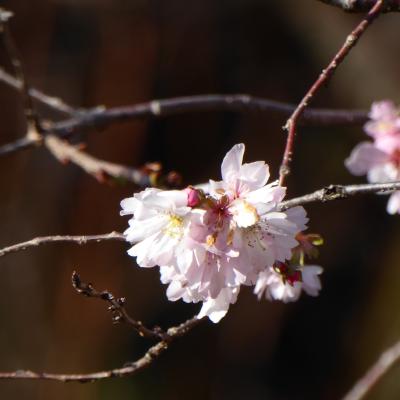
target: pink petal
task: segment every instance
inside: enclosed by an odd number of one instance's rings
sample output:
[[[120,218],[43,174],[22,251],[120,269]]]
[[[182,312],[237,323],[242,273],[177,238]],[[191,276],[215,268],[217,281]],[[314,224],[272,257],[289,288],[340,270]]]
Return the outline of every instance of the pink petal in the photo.
[[[371,112],[370,110],[369,117],[372,119],[377,120],[382,119],[386,120],[395,119],[398,115],[398,111],[395,105],[392,101],[388,100],[378,102],[374,102],[371,107]]]
[[[369,170],[378,164],[385,162],[388,158],[388,155],[382,151],[376,148],[373,143],[369,142],[362,142],[357,145],[353,150],[349,158],[345,159],[345,164],[351,173],[358,176],[366,174]]]
[[[221,167],[221,172],[223,181],[228,182],[238,174],[242,165],[243,157],[245,149],[245,145],[241,143],[242,144],[237,144],[233,146],[231,150],[226,154],[223,160]]]
[[[243,164],[240,170],[240,179],[249,183],[251,183],[253,188],[258,188],[264,186],[267,182],[270,176],[269,171],[269,167],[262,161],[255,161],[257,162],[247,163]]]
[[[388,202],[387,207],[387,211],[388,213],[394,215],[392,214],[400,213],[400,191],[397,191],[391,195]]]

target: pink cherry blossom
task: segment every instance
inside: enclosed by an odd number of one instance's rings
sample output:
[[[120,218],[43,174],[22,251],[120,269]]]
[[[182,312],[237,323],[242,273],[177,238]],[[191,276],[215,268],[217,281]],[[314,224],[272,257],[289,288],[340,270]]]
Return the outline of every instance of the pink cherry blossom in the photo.
[[[286,264],[278,263],[274,266],[260,273],[254,290],[259,299],[265,294],[266,298],[270,300],[279,300],[285,303],[297,301],[303,290],[310,296],[318,296],[321,286],[319,276],[322,272],[322,267],[313,265],[297,266],[290,266]]]
[[[202,309],[198,315],[198,318],[202,318],[207,315],[212,322],[217,323],[225,316],[229,308],[230,304],[234,304],[236,302],[239,291],[239,287],[235,287],[231,288],[224,288],[220,293],[217,298],[213,299],[209,299],[203,303]]]
[[[135,214],[129,221],[129,227],[124,233],[128,242],[136,243],[128,252],[129,255],[137,257],[137,263],[142,267],[152,267],[156,265],[162,265],[170,262],[174,253],[174,249],[179,243],[183,236],[188,224],[188,219],[191,208],[187,206],[187,195],[182,191],[164,191],[152,188],[148,188],[130,198],[124,199],[121,203],[122,210],[121,215]]]
[[[122,201],[122,215],[132,214],[128,228],[125,232],[126,238],[133,245],[128,254],[135,257],[140,267],[160,266],[160,281],[167,285],[167,298],[172,301],[199,302],[203,304],[198,317],[208,316],[213,322],[218,322],[226,313],[230,305],[236,301],[241,285],[256,285],[257,292],[266,290],[270,298],[277,298],[279,290],[283,290],[282,299],[297,299],[298,286],[310,291],[317,286],[315,282],[308,283],[308,273],[304,272],[303,281],[294,282],[290,287],[282,286],[282,274],[278,276],[272,266],[287,263],[293,256],[293,249],[300,245],[295,236],[305,229],[308,221],[304,208],[298,206],[281,212],[278,207],[285,194],[285,188],[279,186],[277,181],[267,184],[269,177],[269,167],[263,162],[243,163],[244,144],[237,144],[226,154],[221,167],[222,181],[210,181],[208,193],[192,187],[179,191],[165,191],[157,189],[148,189]],[[264,274],[268,278],[265,283]]]
[[[395,108],[394,104],[388,101],[378,102],[373,104],[369,115],[371,120],[367,122],[364,128],[367,134],[373,138],[374,142],[362,142],[354,148],[349,158],[345,160],[345,164],[349,171],[355,175],[367,175],[368,182],[375,183],[380,183],[391,182],[400,180],[400,117],[399,110]],[[390,214],[400,213],[400,205],[398,192],[394,192],[389,199],[387,210]]]
[[[396,108],[393,102],[389,101],[373,102],[369,115],[370,119],[364,126],[365,132],[374,139],[376,147],[382,150],[390,153],[400,149],[400,116],[399,109]]]

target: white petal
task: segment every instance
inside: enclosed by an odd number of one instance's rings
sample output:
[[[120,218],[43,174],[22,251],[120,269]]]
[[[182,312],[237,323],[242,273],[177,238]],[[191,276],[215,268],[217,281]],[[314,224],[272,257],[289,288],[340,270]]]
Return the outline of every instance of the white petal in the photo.
[[[179,207],[183,207],[187,206],[187,194],[182,190],[170,190],[168,191],[161,191],[158,195],[159,197],[164,199],[167,200],[171,208],[174,209]]]
[[[224,158],[221,166],[221,170],[222,178],[224,182],[230,182],[231,180],[236,178],[240,170],[242,163],[245,148],[244,144],[240,143],[242,144],[237,144],[233,146],[231,150],[226,154]]]
[[[246,194],[245,199],[252,204],[265,210],[264,213],[268,211],[283,199],[285,195],[286,188],[277,186],[268,185],[252,191]]]
[[[139,266],[146,268],[153,267],[157,264],[155,262],[150,260],[147,256],[148,253],[153,245],[154,241],[154,235],[138,243],[128,250],[128,254],[133,257],[137,257],[136,261]]]
[[[389,162],[387,162],[375,166],[371,168],[368,172],[368,181],[374,183],[379,183],[395,181],[398,179],[398,175],[399,171],[395,165]]]
[[[391,195],[388,202],[387,207],[387,211],[388,213],[394,215],[392,214],[400,213],[400,191],[397,191]]]
[[[296,206],[285,211],[286,214],[288,219],[292,222],[296,224],[299,231],[304,231],[307,227],[307,225],[306,225],[309,220],[306,213],[305,209],[301,206]]]
[[[217,323],[225,316],[228,310],[230,305],[236,302],[237,297],[239,290],[238,288],[224,288],[216,299],[209,299],[203,303],[203,305],[197,317],[199,320],[207,315],[212,322]]]
[[[167,293],[166,291],[167,296],[170,301],[176,301],[181,298],[182,298],[186,291],[184,287],[182,286],[181,282],[175,280],[171,282],[167,289]]]
[[[304,267],[302,272],[303,282],[303,289],[308,295],[313,296],[318,296],[319,292],[321,289],[321,283],[318,275],[320,275],[323,271],[322,267],[309,265]]]
[[[135,242],[143,240],[154,234],[159,232],[165,227],[169,220],[167,216],[161,214],[157,214],[157,215],[151,218],[141,221],[134,219],[129,220],[130,227],[124,232],[127,241],[131,242]]]
[[[379,164],[384,162],[388,159],[388,155],[382,151],[376,148],[373,143],[369,142],[362,142],[357,145],[353,150],[349,158],[345,159],[345,164],[351,173],[355,175],[362,175],[366,174],[369,170]]]
[[[133,214],[135,211],[137,207],[140,202],[136,199],[132,197],[131,197],[123,200],[122,200],[120,204],[122,209],[120,212],[120,216],[121,215]]]
[[[269,166],[264,163],[266,162],[260,161],[250,163],[246,163],[241,166],[240,171],[239,179],[246,182],[250,184],[251,187],[255,189],[264,186],[267,182],[270,176],[269,171]]]

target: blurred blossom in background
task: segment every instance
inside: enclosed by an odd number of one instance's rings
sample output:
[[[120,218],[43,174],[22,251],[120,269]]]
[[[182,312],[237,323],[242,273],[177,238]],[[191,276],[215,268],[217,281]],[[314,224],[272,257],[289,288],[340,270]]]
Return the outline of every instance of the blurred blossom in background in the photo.
[[[95,0],[14,0],[1,3],[16,14],[10,25],[32,85],[79,107],[127,105],[159,98],[210,93],[243,93],[294,103],[299,100],[360,18],[316,1],[266,0],[195,1],[191,0]],[[260,301],[246,288],[220,324],[205,323],[179,341],[148,369],[133,377],[86,385],[36,381],[0,381],[0,398],[5,399],[206,399],[337,399],[345,393],[382,351],[400,337],[400,315],[395,311],[400,300],[400,217],[386,215],[384,196],[360,196],[349,200],[308,206],[309,232],[318,232],[326,239],[317,263],[324,266],[323,289],[319,298],[302,297],[296,304]],[[168,326],[186,319],[200,310],[198,305],[168,302],[156,269],[138,269],[122,241],[82,246],[52,244],[1,258],[0,307],[2,326],[0,333],[0,371],[27,369],[56,372],[90,372],[119,366],[142,355],[149,343],[123,325],[113,325],[103,303],[77,296],[70,284],[71,271],[77,270],[84,279],[127,299],[128,312],[148,325]],[[209,112],[119,124],[81,136],[92,154],[110,161],[138,167],[148,161],[160,161],[166,170],[179,170],[186,184],[220,178],[220,161],[234,143],[246,143],[246,160],[265,160],[270,165],[271,179],[276,179],[284,145],[283,118],[274,114]],[[131,185],[102,185],[73,165],[62,166],[43,148],[0,158],[1,247],[42,235],[59,234],[93,234],[125,229],[125,222],[119,215],[119,202],[139,189]],[[368,31],[325,89],[319,93],[314,103],[318,107],[368,109],[374,100],[391,99],[399,105],[400,51],[398,15],[384,15]],[[301,128],[297,138],[293,172],[287,182],[289,198],[332,183],[363,183],[364,178],[351,176],[342,163],[353,147],[365,137],[362,128]],[[21,98],[11,89],[0,83],[1,144],[23,136],[25,127]],[[394,369],[371,394],[369,399],[397,399],[400,392],[399,370]],[[0,64],[11,71],[2,47],[0,54]],[[42,116],[53,117],[46,109]]]

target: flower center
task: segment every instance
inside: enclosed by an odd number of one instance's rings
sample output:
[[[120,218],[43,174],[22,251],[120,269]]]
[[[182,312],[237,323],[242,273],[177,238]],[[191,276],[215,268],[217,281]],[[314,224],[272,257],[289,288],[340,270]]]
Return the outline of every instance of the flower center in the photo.
[[[177,215],[173,214],[169,215],[169,221],[167,225],[164,230],[164,233],[169,236],[173,238],[178,238],[182,236],[182,232],[183,218]]]
[[[302,282],[302,275],[301,271],[288,264],[280,262],[277,261],[274,265],[273,270],[280,275],[284,284],[288,283],[289,285],[293,286],[297,282]]]
[[[232,204],[229,209],[233,216],[233,218],[237,225],[244,228],[251,226],[255,224],[259,221],[259,216],[255,207],[247,202],[240,199],[236,199]]]

